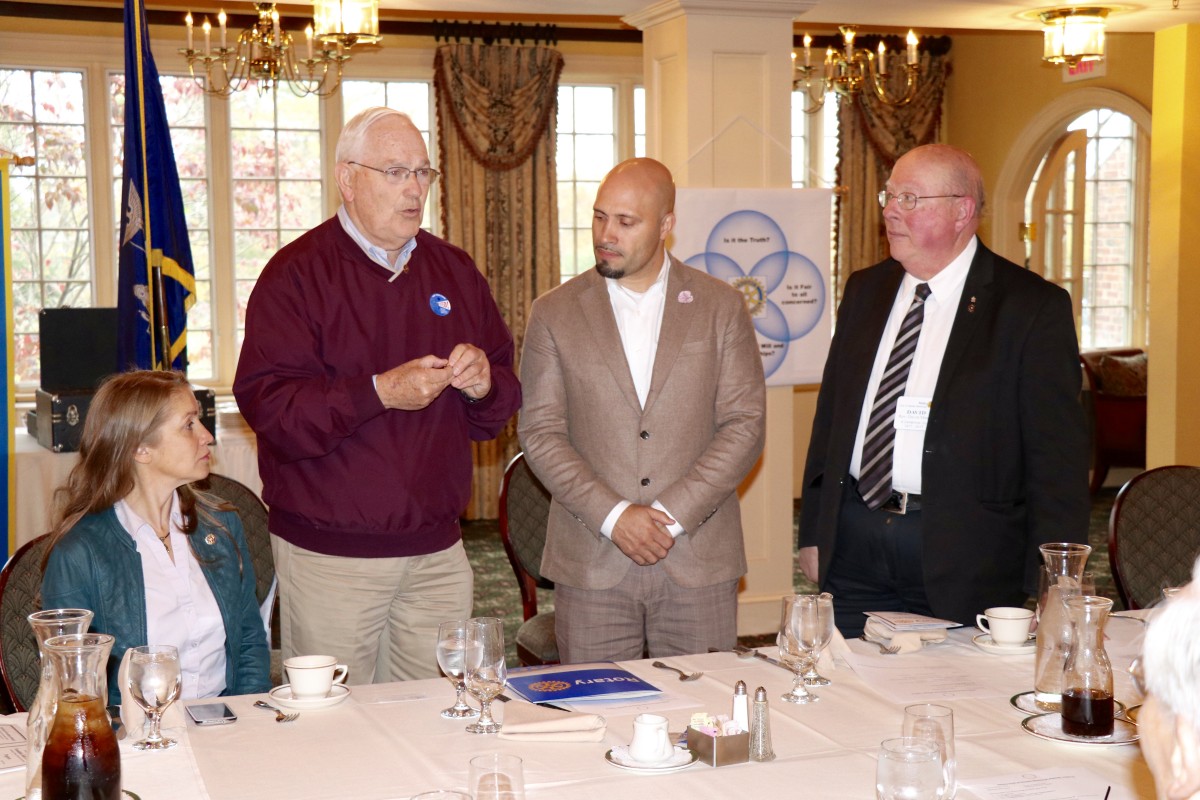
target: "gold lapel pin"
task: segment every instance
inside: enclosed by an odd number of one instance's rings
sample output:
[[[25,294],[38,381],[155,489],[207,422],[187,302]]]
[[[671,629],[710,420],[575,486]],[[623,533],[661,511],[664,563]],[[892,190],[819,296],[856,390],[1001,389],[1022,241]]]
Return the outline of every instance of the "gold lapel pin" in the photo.
[[[214,534],[208,532],[204,538],[205,543],[210,546],[215,544],[216,538]]]

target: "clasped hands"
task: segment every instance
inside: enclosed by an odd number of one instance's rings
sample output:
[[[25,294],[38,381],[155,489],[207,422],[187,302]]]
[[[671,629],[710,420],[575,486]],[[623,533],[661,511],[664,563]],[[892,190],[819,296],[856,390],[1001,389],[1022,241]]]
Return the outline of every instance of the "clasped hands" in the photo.
[[[376,379],[376,389],[381,401],[386,408],[412,411],[424,409],[448,387],[452,387],[471,399],[480,400],[487,396],[491,389],[490,363],[485,352],[474,345],[461,343],[456,345],[447,358],[429,355],[407,362],[378,375]]]
[[[651,565],[666,557],[675,540],[667,527],[676,522],[669,515],[650,506],[633,504],[627,507],[621,514],[613,528],[611,540],[625,555],[639,565],[644,566]]]

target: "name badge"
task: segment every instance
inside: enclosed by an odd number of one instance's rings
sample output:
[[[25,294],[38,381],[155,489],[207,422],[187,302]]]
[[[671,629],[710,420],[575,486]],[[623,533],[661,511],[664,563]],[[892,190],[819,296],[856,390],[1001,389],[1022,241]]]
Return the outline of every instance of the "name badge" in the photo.
[[[932,397],[919,397],[903,396],[899,398],[894,421],[894,429],[899,430],[924,431],[927,426],[931,406]]]

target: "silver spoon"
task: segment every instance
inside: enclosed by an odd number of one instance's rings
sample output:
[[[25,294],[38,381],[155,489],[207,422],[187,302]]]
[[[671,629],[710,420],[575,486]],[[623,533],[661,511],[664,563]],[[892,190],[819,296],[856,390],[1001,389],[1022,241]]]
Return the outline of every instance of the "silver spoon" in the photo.
[[[675,667],[666,664],[660,661],[655,661],[651,663],[654,667],[673,671],[679,674],[679,681],[691,681],[699,679],[703,674],[702,672],[688,673]]]
[[[291,722],[298,718],[299,713],[287,713],[282,710],[263,701],[260,700],[253,703],[254,707],[276,712],[276,721],[280,723]]]

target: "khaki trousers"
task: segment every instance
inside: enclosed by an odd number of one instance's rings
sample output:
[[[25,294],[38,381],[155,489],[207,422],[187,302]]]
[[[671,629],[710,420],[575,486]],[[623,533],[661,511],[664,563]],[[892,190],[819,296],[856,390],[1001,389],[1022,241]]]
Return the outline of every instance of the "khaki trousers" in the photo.
[[[320,554],[300,548],[272,534],[271,543],[279,584],[282,657],[286,659],[294,655],[331,655],[348,666],[347,684],[365,684],[436,677],[440,675],[436,659],[437,632],[440,622],[471,617],[474,578],[461,541],[442,551],[422,556],[383,558],[349,558]]]

